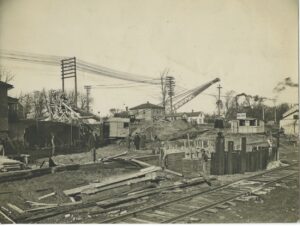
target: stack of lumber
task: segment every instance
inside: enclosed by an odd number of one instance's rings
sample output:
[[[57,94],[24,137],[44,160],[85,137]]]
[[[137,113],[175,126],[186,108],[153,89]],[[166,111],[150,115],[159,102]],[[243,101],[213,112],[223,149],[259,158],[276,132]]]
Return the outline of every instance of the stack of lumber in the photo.
[[[151,180],[155,179],[153,173],[154,173],[161,170],[161,167],[152,166],[140,170],[140,171],[136,173],[132,173],[120,176],[115,177],[111,177],[111,178],[105,181],[98,183],[94,183],[87,185],[67,190],[63,191],[65,195],[72,196],[83,193],[88,194],[92,194],[108,189],[116,188],[117,187],[127,185],[132,183],[136,183],[142,181]]]
[[[4,156],[0,156],[0,171],[4,172],[9,171],[18,170],[22,169],[22,167],[23,163],[19,161],[11,159],[10,159]]]

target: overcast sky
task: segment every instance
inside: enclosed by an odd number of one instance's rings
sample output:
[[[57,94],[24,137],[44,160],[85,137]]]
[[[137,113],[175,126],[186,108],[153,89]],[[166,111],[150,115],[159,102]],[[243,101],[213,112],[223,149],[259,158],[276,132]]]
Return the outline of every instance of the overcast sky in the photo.
[[[0,0],[0,49],[61,56],[73,56],[86,61],[118,70],[155,78],[166,68],[170,68],[170,74],[174,76],[178,85],[190,89],[205,83],[217,77],[221,78],[222,93],[231,90],[264,96],[272,98],[276,95],[273,90],[277,83],[290,76],[297,83],[298,77],[298,0],[147,0]],[[15,89],[10,91],[11,96],[18,96],[21,91],[25,92],[43,89],[61,89],[60,71],[59,67],[41,65],[4,60],[0,58],[0,65],[4,66],[15,74],[13,82]],[[111,108],[132,107],[147,101],[159,103],[159,87],[147,86],[139,86],[129,89],[92,89],[94,113],[100,111],[102,116]],[[115,84],[126,83],[126,81],[110,79],[102,76],[78,72],[78,89],[83,92],[83,85]],[[182,111],[199,110],[206,112],[215,112],[215,98],[202,94],[181,109]],[[290,103],[297,102],[297,89],[291,89],[281,92],[278,102],[286,101]],[[205,93],[217,93],[217,83],[205,91]],[[68,88],[73,88],[73,80],[66,83]]]

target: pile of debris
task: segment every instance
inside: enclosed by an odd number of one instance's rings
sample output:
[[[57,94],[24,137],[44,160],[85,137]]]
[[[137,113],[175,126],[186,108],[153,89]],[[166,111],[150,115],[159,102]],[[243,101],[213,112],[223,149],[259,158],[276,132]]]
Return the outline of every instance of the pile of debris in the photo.
[[[0,172],[4,172],[11,171],[19,170],[23,169],[24,165],[22,162],[16,160],[10,159],[5,156],[0,156]]]
[[[104,164],[115,161],[124,161],[134,165],[138,166],[139,170],[134,172],[118,175],[96,180],[73,187],[68,186],[59,190],[54,190],[41,196],[30,199],[25,199],[24,206],[16,206],[17,203],[14,203],[14,210],[18,210],[16,215],[9,211],[11,205],[6,204],[7,211],[3,211],[5,218],[12,222],[37,222],[47,218],[55,219],[52,217],[63,214],[67,221],[75,222],[73,215],[77,215],[81,213],[88,213],[89,219],[93,216],[103,215],[108,216],[112,212],[118,214],[133,208],[140,208],[151,200],[150,197],[155,199],[160,200],[160,194],[183,192],[183,188],[204,183],[208,183],[208,179],[202,176],[190,179],[184,179],[181,174],[176,172],[146,163],[128,156],[124,153],[99,159]],[[181,179],[174,181],[172,179],[181,177]],[[47,200],[50,202],[43,202]]]
[[[171,140],[178,139],[184,137],[186,137],[186,134],[189,133],[197,132],[197,129],[191,126],[190,124],[183,120],[167,121],[165,121],[161,120],[163,121],[153,122],[145,122],[138,125],[138,128],[132,131],[132,134],[139,133],[143,133],[145,134],[147,139],[153,139],[154,136],[156,136],[161,140]]]

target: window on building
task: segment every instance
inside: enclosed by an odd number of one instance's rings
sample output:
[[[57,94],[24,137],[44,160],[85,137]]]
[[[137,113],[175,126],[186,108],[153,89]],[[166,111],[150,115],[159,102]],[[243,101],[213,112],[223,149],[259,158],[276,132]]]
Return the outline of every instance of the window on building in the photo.
[[[123,124],[123,128],[128,128],[129,127],[129,123],[126,122]]]
[[[147,113],[146,112],[146,110],[143,110],[143,114]]]
[[[250,120],[250,126],[255,126],[256,122],[255,124],[256,120]]]
[[[293,119],[299,119],[299,116],[297,115],[293,115]]]
[[[239,120],[239,126],[245,126],[245,120]]]

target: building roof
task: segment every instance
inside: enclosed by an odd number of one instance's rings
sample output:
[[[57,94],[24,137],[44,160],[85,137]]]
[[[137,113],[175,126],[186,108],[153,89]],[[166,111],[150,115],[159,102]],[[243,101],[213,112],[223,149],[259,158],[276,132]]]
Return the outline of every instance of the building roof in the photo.
[[[297,112],[299,112],[299,105],[295,105],[283,114],[282,118],[286,118],[288,116]]]
[[[7,97],[8,99],[8,104],[17,104],[18,102],[18,98],[14,98],[9,96]]]
[[[130,110],[134,110],[145,109],[165,109],[161,106],[152,104],[148,102],[147,103],[136,106],[132,108],[130,108]]]
[[[13,87],[14,86],[10,84],[2,81],[0,81],[0,87],[3,87],[7,89],[12,89]]]

